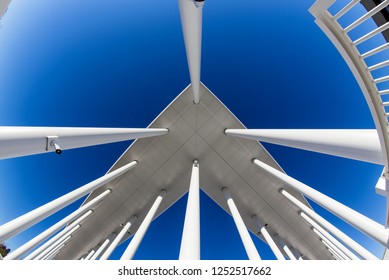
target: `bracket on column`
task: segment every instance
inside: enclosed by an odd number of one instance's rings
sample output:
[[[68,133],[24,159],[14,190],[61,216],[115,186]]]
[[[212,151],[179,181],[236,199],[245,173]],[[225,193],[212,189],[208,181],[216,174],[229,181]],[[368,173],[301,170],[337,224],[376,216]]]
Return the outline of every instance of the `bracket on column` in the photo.
[[[47,136],[46,139],[46,151],[50,151],[55,150],[55,151],[57,154],[61,154],[62,152],[62,150],[59,144],[59,140],[58,142],[59,137],[57,136]]]

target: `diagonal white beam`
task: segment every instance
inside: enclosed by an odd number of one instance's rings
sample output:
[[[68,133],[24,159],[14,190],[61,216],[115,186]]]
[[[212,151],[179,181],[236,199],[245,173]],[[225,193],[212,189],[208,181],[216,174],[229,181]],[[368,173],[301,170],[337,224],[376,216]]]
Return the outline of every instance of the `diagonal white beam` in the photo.
[[[132,259],[136,252],[140,244],[156,213],[163,199],[167,192],[166,190],[162,190],[158,196],[147,214],[142,223],[138,229],[130,243],[123,254],[121,258],[121,260],[128,260]]]
[[[361,129],[357,130],[353,129],[226,129],[224,134],[243,138],[290,147],[326,154],[383,165],[384,163],[384,157],[381,148],[377,131],[373,129]]]
[[[331,198],[308,186],[268,165],[262,162],[257,159],[253,159],[253,163],[274,176],[297,191],[303,194],[315,202],[343,220],[375,240],[387,248],[389,247],[389,230],[380,224]]]
[[[237,228],[243,244],[249,259],[252,260],[261,260],[261,258],[251,238],[242,218],[230,193],[227,188],[223,188],[222,190],[225,196],[229,208],[234,221]]]
[[[299,214],[308,224],[312,226],[312,229],[320,238],[328,240],[328,242],[335,245],[341,252],[341,256],[347,259],[360,259],[356,256],[341,243],[330,234],[326,231],[311,218],[306,214],[302,211],[300,211]]]
[[[72,221],[83,213],[83,216],[73,223],[78,223],[91,214],[92,214],[92,210],[87,210],[93,207],[111,193],[111,190],[106,190],[101,194],[84,205],[49,228],[29,241],[27,242],[7,256],[8,259],[16,259],[27,252],[31,250],[40,243],[44,241],[55,233],[68,223]],[[53,241],[49,241],[43,245],[28,256],[27,255],[27,260],[29,257],[34,258],[35,254],[37,253],[50,243]],[[63,234],[62,231],[59,235]],[[66,232],[66,229],[63,231]]]
[[[100,246],[92,257],[91,260],[96,260],[99,256],[104,250],[112,240],[113,238],[113,236],[109,236]]]
[[[287,255],[288,256],[290,260],[297,260],[295,255],[292,252],[290,248],[286,245],[278,234],[275,234],[274,237],[275,241],[277,241],[277,242]]]
[[[320,225],[324,228],[330,232],[350,248],[358,254],[365,259],[377,260],[377,258],[367,250],[337,228],[304,204],[286,191],[281,188],[280,193],[285,197],[308,215]],[[359,258],[353,254],[347,255],[352,259],[358,260]]]
[[[162,128],[90,128],[60,127],[22,127],[4,126],[0,128],[0,159],[10,158],[29,155],[44,153],[55,151],[59,154],[64,150],[103,144],[155,136],[164,135],[168,133],[168,129]]]
[[[122,240],[124,236],[130,228],[132,224],[136,221],[137,217],[138,216],[132,216],[126,224],[125,224],[120,232],[113,241],[104,253],[100,258],[100,260],[107,260],[116,248],[117,246]]]
[[[285,260],[285,258],[283,254],[278,247],[274,240],[269,233],[266,228],[266,225],[260,221],[258,217],[255,214],[252,218],[255,224],[259,227],[260,231],[267,243],[278,260]]]
[[[188,194],[188,198],[183,231],[180,250],[179,259],[182,260],[200,260],[200,199],[199,176],[199,165],[197,159],[193,163],[189,190]]]
[[[200,78],[201,66],[202,22],[202,13],[204,1],[198,0],[178,0],[181,22],[183,32],[186,51],[189,70],[193,94],[194,103],[198,105],[200,98]]]
[[[56,199],[11,221],[5,224],[0,227],[0,242],[4,241],[30,227],[51,215],[52,214],[62,209],[80,198],[104,185],[123,174],[134,167],[137,163],[137,161],[132,161],[124,166],[117,169],[91,182]]]

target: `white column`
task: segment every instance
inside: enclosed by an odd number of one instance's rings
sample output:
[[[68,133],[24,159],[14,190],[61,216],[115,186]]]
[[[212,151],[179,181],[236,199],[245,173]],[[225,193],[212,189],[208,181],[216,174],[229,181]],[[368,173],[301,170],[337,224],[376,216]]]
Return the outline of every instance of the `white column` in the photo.
[[[82,226],[79,225],[77,225],[71,229],[66,235],[64,235],[60,238],[54,242],[40,253],[33,259],[41,259],[48,255],[53,249],[57,247],[57,246],[66,242],[71,238],[72,234],[76,231]],[[31,259],[30,257],[29,259]]]
[[[121,260],[127,260],[132,259],[144,236],[160,205],[164,196],[165,196],[167,192],[166,190],[162,190],[147,214],[134,236],[121,258]]]
[[[259,227],[260,231],[267,243],[270,247],[272,251],[278,260],[285,260],[285,258],[283,254],[278,247],[269,233],[266,228],[266,225],[263,224],[255,214],[253,217],[252,217],[255,224]]]
[[[342,157],[384,165],[384,160],[377,131],[374,129],[362,129],[358,130],[346,129],[226,129],[225,134],[238,137],[291,147],[305,150],[327,154]]]
[[[305,213],[308,215],[316,222],[325,229],[329,231],[347,245],[351,249],[362,257],[368,259],[377,260],[377,258],[367,250],[348,236],[341,231],[304,204],[297,199],[286,191],[281,188],[280,193],[283,195]],[[350,254],[349,257],[356,260],[359,258],[353,254]]]
[[[31,259],[35,257],[41,250],[45,249],[46,246],[51,244],[55,238],[61,237],[61,234],[65,234],[66,230],[70,230],[69,227],[73,226],[81,222],[94,212],[88,209],[93,207],[111,193],[111,190],[106,190],[101,194],[87,203],[46,230],[17,249],[11,254],[7,256],[10,259],[15,259],[19,257],[33,248],[48,238],[64,226],[75,219],[83,213],[85,213],[73,223],[66,228],[55,237],[51,240],[47,242],[28,256],[27,255],[27,259]]]
[[[54,213],[60,210],[89,193],[102,186],[133,168],[137,163],[136,161],[133,161],[124,166],[113,171],[79,188],[40,207],[26,214],[7,223],[0,227],[0,242],[2,242],[39,222]]]
[[[111,236],[107,238],[97,250],[93,256],[92,255],[91,260],[96,260],[98,257],[108,245],[111,241],[114,238]]]
[[[295,256],[289,248],[283,241],[279,235],[277,234],[275,234],[274,237],[275,240],[284,251],[286,253],[290,260],[297,260]]]
[[[234,221],[237,228],[245,249],[249,259],[252,260],[261,260],[261,258],[251,238],[242,218],[237,208],[233,199],[232,198],[230,193],[227,188],[223,188],[222,190],[225,196],[229,208]]]
[[[360,259],[352,253],[352,252],[336,239],[326,231],[312,219],[307,215],[304,212],[300,211],[299,213],[301,217],[305,220],[313,227],[313,231],[319,235],[319,237],[323,239],[327,239],[330,243],[337,247],[341,252],[341,256],[347,259],[348,258],[352,258],[347,256],[352,256],[353,258],[351,259]]]
[[[121,231],[120,232],[107,249],[104,253],[100,258],[100,260],[107,260],[112,253],[116,248],[117,246],[122,240],[124,236],[130,228],[132,224],[136,221],[137,217],[138,216],[134,216],[130,218],[130,219],[123,227]]]
[[[317,230],[314,228],[312,228],[312,230],[321,240],[326,246],[327,247],[331,249],[338,254],[341,258],[346,260],[350,260],[342,251],[331,242],[323,235]]]
[[[181,243],[179,258],[181,260],[200,260],[200,200],[199,177],[199,165],[197,159],[193,163],[189,191],[184,225]]]
[[[85,260],[90,260],[93,255],[95,252],[94,248],[93,250],[90,251],[86,257]]]
[[[54,258],[65,245],[66,244],[63,244],[61,245],[55,250],[46,257],[45,256],[44,260],[50,260]]]
[[[188,64],[191,82],[193,93],[194,102],[195,104],[199,103],[200,93],[200,78],[201,66],[202,22],[202,13],[204,1],[188,0],[178,0],[181,22],[183,32]]]
[[[300,192],[309,198],[348,223],[374,239],[387,248],[389,247],[388,243],[389,237],[389,229],[387,229],[383,226],[365,216],[342,204],[293,178],[262,162],[254,158],[253,163],[268,172],[288,185],[299,192]]]
[[[55,151],[59,154],[64,150],[116,142],[135,139],[155,136],[167,134],[168,130],[164,128],[148,128],[144,129],[132,128],[85,128],[63,127],[18,127],[6,126],[0,128],[0,159],[44,153]]]

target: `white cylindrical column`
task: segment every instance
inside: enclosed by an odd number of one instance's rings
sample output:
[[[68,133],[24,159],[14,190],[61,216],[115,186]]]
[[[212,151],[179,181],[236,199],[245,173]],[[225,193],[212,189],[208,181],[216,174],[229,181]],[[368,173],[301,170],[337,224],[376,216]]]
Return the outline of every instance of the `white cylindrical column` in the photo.
[[[50,260],[54,258],[65,245],[66,244],[62,244],[59,246],[43,259],[43,260],[47,260],[51,259]]]
[[[263,224],[255,214],[252,218],[255,223],[259,228],[261,233],[274,254],[278,260],[285,260],[285,258],[283,254],[278,247],[269,233],[266,228],[266,225]]]
[[[98,257],[108,245],[111,241],[113,237],[108,237],[110,238],[107,238],[97,250],[93,256],[92,255],[91,260],[96,260]]]
[[[200,199],[199,176],[199,165],[197,159],[193,163],[189,191],[184,225],[181,243],[179,258],[181,260],[200,260]]]
[[[84,147],[116,142],[135,139],[163,135],[167,134],[168,130],[164,128],[148,128],[144,129],[132,128],[86,128],[64,127],[18,127],[6,126],[0,128],[0,159],[10,158],[29,155],[44,153],[55,151],[59,154],[64,150]]]
[[[7,223],[0,227],[0,242],[4,241],[30,227],[54,213],[60,210],[89,193],[102,186],[133,168],[137,163],[137,161],[133,161],[91,182],[42,206],[26,214]]]
[[[377,130],[373,129],[362,129],[358,130],[350,129],[226,129],[225,134],[238,137],[291,147],[305,150],[327,154],[342,157],[380,164],[384,164],[384,158],[382,154]]]
[[[305,213],[308,215],[316,222],[325,229],[329,231],[350,248],[362,257],[368,259],[377,260],[377,258],[367,250],[348,236],[341,231],[319,215],[311,209],[286,191],[281,188],[280,193],[283,195]],[[353,254],[348,256],[352,259],[360,259]]]
[[[90,260],[95,252],[94,248],[93,250],[90,251],[87,255],[85,259],[86,260]]]
[[[299,192],[300,192],[314,201],[343,220],[377,241],[387,248],[389,247],[388,243],[389,237],[389,229],[388,229],[376,222],[331,198],[304,184],[293,178],[262,162],[254,158],[253,163],[282,181]]]
[[[325,239],[329,241],[329,243],[334,244],[340,251],[341,256],[345,258],[346,259],[351,259],[351,257],[347,257],[352,255],[352,259],[359,259],[356,255],[352,253],[352,252],[336,239],[332,236],[313,220],[307,215],[304,212],[300,211],[299,213],[301,217],[305,220],[313,227],[313,231],[322,239]]]
[[[147,214],[134,236],[121,258],[121,260],[127,260],[132,259],[136,252],[144,236],[160,205],[164,196],[165,196],[167,192],[166,190],[162,190]]]
[[[123,227],[119,234],[116,237],[104,253],[100,258],[100,260],[107,260],[116,248],[117,246],[122,240],[124,236],[130,228],[132,224],[136,221],[137,217],[138,216],[134,216],[130,218],[130,219]]]
[[[275,240],[284,251],[286,253],[290,260],[297,260],[295,256],[287,245],[286,245],[278,234],[275,234],[274,237]]]
[[[202,35],[202,13],[204,1],[192,0],[178,0],[181,22],[183,32],[188,64],[190,77],[193,93],[194,103],[197,104],[199,103],[200,95],[200,83],[201,61]]]
[[[73,223],[68,226],[52,238],[30,254],[25,258],[25,260],[29,260],[34,258],[48,247],[70,231],[75,227],[77,226],[94,212],[91,210],[89,210],[79,218]]]
[[[32,249],[39,244],[51,236],[61,228],[76,218],[89,209],[93,207],[111,193],[111,190],[106,190],[101,194],[84,205],[49,228],[20,247],[7,256],[7,259],[16,259]],[[35,252],[39,254],[41,248],[44,249],[46,245],[45,243],[37,250],[31,253],[31,259],[36,256]],[[87,215],[89,215],[93,212],[91,212]],[[83,218],[80,222],[84,219]],[[86,212],[87,213],[90,211]]]
[[[46,256],[51,252],[53,251],[53,249],[57,247],[57,246],[66,242],[70,239],[72,234],[80,228],[81,227],[79,224],[74,227],[65,235],[64,235],[49,246],[44,250],[36,257],[33,259],[42,259]]]
[[[343,252],[327,239],[317,230],[314,228],[312,228],[313,232],[315,232],[321,240],[322,242],[326,247],[331,249],[341,257],[341,259],[350,260]]]
[[[252,260],[261,260],[261,258],[251,238],[242,218],[237,208],[233,199],[232,198],[230,193],[227,188],[223,188],[222,190],[225,196],[229,208],[234,221],[237,228],[245,249],[249,259]]]

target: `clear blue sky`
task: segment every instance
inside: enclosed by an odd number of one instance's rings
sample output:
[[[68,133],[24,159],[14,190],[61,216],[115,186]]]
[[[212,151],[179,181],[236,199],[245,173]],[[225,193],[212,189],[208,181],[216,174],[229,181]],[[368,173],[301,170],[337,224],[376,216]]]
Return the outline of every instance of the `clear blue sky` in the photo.
[[[145,127],[190,83],[177,4],[177,0],[165,1],[146,0],[140,1],[117,0],[107,1],[44,0],[28,1],[14,0],[0,23],[0,125],[33,126]],[[375,128],[363,95],[349,69],[333,45],[316,25],[308,9],[314,1],[269,1],[261,0],[233,1],[207,0],[204,7],[203,30],[202,82],[249,128]],[[105,174],[130,143],[126,142],[66,151],[60,156],[53,153],[5,160],[0,160],[0,225]],[[381,166],[272,145],[263,144],[288,174],[351,207],[382,224],[385,217],[385,199],[375,193],[375,184],[382,170]],[[203,259],[245,259],[246,255],[231,218],[203,193],[201,199],[201,255]],[[163,215],[154,221],[136,255],[135,259],[177,259],[186,203],[186,196]],[[11,249],[15,249],[79,206],[82,201],[78,202],[6,242]],[[312,203],[314,209],[381,258],[383,253],[382,247],[329,213]],[[266,244],[255,238],[257,247],[264,260],[275,258]],[[119,258],[125,246],[119,246],[112,258]]]

